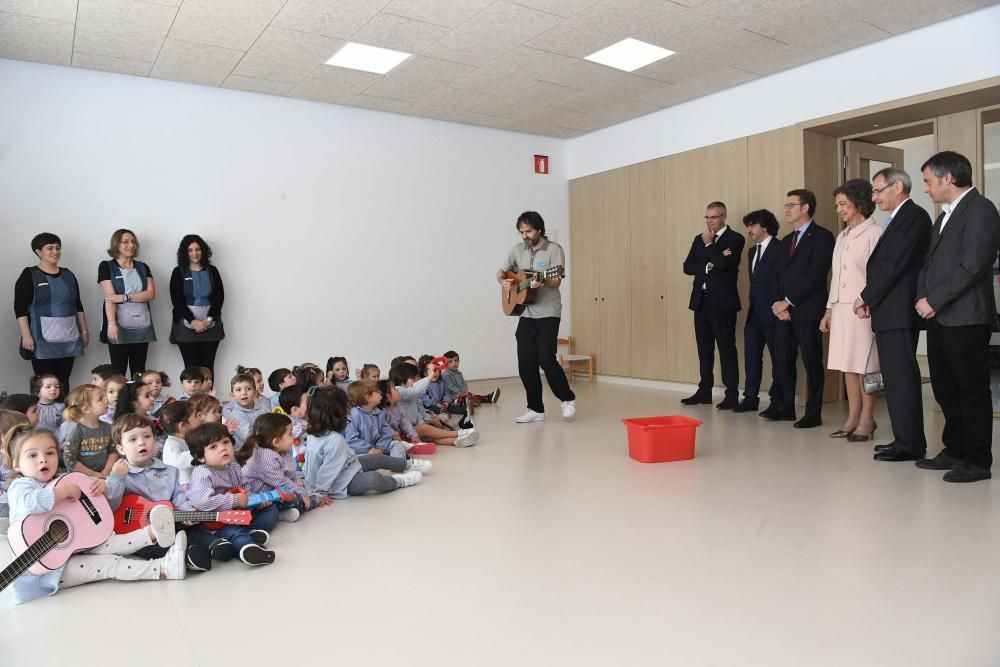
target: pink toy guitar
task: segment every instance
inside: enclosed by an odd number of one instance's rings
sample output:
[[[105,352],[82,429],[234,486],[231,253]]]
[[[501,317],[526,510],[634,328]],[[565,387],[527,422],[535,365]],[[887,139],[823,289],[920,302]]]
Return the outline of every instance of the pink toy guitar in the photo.
[[[39,576],[64,566],[72,554],[98,546],[107,540],[113,532],[114,518],[105,495],[90,495],[89,490],[91,478],[81,473],[71,472],[52,481],[47,486],[54,489],[60,485],[75,484],[82,490],[79,500],[67,499],[56,504],[48,514],[31,515],[11,524],[8,530],[8,541],[16,557],[12,563],[0,573],[0,591],[26,571]]]

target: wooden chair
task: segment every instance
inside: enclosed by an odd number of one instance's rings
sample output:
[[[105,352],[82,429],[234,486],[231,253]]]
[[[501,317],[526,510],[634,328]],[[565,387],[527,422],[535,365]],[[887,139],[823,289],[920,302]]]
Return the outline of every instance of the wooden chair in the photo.
[[[566,346],[566,353],[561,353],[557,354],[557,358],[560,365],[566,373],[569,380],[572,381],[576,374],[586,375],[589,382],[593,383],[594,370],[595,366],[595,356],[593,353],[587,354],[575,354],[574,339],[570,336],[565,338],[557,338],[557,347],[562,346]]]

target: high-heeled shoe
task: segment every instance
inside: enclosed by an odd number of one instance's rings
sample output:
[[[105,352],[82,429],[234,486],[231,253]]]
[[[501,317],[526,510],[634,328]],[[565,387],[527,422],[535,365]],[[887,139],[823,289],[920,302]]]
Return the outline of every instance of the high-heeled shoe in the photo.
[[[847,441],[853,443],[870,441],[874,439],[874,435],[877,429],[877,424],[874,424],[873,427],[872,432],[868,434],[859,434],[855,432],[847,435],[846,437]]]
[[[850,436],[853,432],[840,429],[834,432],[830,433],[828,437],[837,439],[846,438]]]

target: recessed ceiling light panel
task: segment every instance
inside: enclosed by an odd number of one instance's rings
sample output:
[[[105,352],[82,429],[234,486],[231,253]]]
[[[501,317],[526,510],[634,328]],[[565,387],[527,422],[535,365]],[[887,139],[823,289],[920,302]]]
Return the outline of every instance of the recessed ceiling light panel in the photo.
[[[378,47],[348,42],[336,54],[326,61],[327,65],[336,66],[379,74],[386,74],[411,56],[411,54]]]
[[[645,66],[673,55],[673,51],[631,38],[627,38],[619,42],[594,53],[584,59],[628,72],[634,71]]]

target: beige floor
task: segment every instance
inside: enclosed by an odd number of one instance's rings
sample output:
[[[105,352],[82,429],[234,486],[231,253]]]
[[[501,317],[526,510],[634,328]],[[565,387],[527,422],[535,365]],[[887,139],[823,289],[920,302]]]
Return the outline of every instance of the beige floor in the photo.
[[[825,427],[805,432],[747,415],[721,414],[709,405],[683,411],[704,420],[695,461],[646,465],[629,460],[621,417],[681,413],[680,394],[599,383],[577,384],[580,418],[565,424],[549,394],[550,422],[517,426],[510,420],[521,411],[520,386],[512,379],[499,406],[483,408],[478,422],[484,441],[472,449],[439,452],[423,484],[387,496],[346,500],[276,530],[272,543],[279,556],[275,566],[253,570],[234,562],[183,582],[93,584],[15,608],[7,591],[0,598],[0,665],[322,665],[533,666],[594,665],[994,666],[999,664],[1000,483],[951,485],[911,464],[873,463],[870,445],[851,445],[825,437],[839,425],[842,406],[828,406]],[[890,424],[881,405],[879,441],[886,443]],[[939,433],[940,414],[927,410],[929,434]]]

